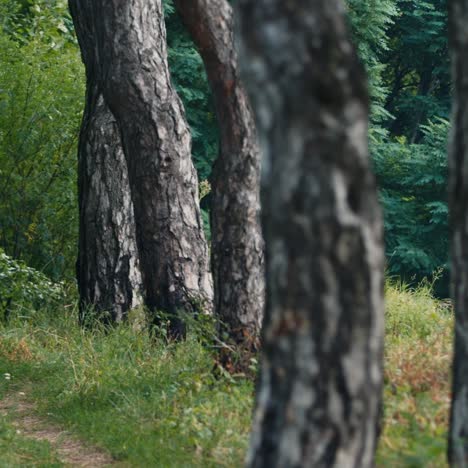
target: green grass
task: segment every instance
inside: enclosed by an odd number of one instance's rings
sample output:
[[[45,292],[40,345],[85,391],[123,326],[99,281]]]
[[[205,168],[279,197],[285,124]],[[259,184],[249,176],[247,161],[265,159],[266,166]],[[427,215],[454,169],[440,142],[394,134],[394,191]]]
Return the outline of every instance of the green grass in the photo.
[[[2,408],[0,411],[0,468],[16,466],[55,467],[61,466],[52,447],[48,442],[35,440],[23,436],[22,431],[16,428],[13,423],[12,419],[15,415],[9,414]],[[0,384],[0,400],[4,397],[9,386],[4,382]],[[0,377],[3,381],[6,381],[3,371]]]
[[[423,285],[415,290],[411,290],[402,285],[395,284],[386,288],[386,328],[385,363],[384,419],[378,459],[380,467],[441,468],[446,467],[446,441],[448,424],[453,317],[449,304],[435,300],[428,285]]]
[[[43,441],[36,441],[22,436],[13,426],[8,418],[0,416],[0,467],[4,468],[14,466],[29,466],[49,468],[61,466],[58,462],[55,454],[48,443]]]
[[[167,346],[161,341],[154,341],[145,332],[134,332],[130,326],[121,326],[111,332],[99,331],[83,331],[77,326],[75,312],[64,312],[61,317],[52,318],[39,314],[1,331],[0,352],[0,394],[27,386],[41,413],[54,421],[72,429],[95,444],[108,449],[115,458],[134,466],[182,466],[240,466],[244,456],[251,412],[252,383],[245,380],[214,376],[212,356],[192,335],[186,342]],[[11,373],[11,380],[1,379],[4,372]]]
[[[109,451],[124,466],[184,467],[189,466],[242,466],[248,441],[253,397],[253,384],[247,379],[213,373],[214,362],[211,353],[192,332],[184,343],[166,345],[163,340],[153,340],[145,331],[136,331],[129,325],[120,326],[110,332],[102,330],[84,331],[76,325],[76,311],[70,307],[53,313],[40,312],[25,314],[0,330],[0,396],[26,388],[43,416],[71,430],[92,443]],[[445,467],[445,439],[447,423],[452,317],[450,310],[432,298],[426,286],[414,291],[396,285],[387,287],[387,322],[385,406],[384,427],[378,455],[378,465],[384,467]],[[0,460],[6,460],[5,456],[16,457],[5,466],[21,466],[19,456],[30,457],[38,460],[35,466],[54,466],[48,445],[22,440],[6,421],[1,427]],[[16,442],[10,445],[3,442],[9,437]],[[11,374],[11,380],[4,379],[3,373]]]

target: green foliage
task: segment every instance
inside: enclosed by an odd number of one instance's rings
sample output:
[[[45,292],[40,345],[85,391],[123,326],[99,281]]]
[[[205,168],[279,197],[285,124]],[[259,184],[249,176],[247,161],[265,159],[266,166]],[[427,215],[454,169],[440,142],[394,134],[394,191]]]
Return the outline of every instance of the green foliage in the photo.
[[[193,140],[192,153],[195,166],[200,180],[208,179],[211,172],[211,168],[218,152],[218,128],[211,99],[211,95],[202,59],[199,54],[176,13],[171,1],[164,1],[168,42],[168,55],[171,75],[178,93],[184,104],[188,121],[190,125]]]
[[[66,1],[34,0],[0,0],[0,245],[9,254],[26,262],[56,279],[74,276],[77,239],[76,167],[76,148],[84,94],[84,74]],[[182,26],[171,2],[165,1],[171,71],[176,87],[186,107],[188,120],[192,129],[194,162],[201,180],[207,179],[217,152],[217,127],[210,100],[210,95],[202,61]]]
[[[84,91],[84,75],[65,0],[0,0],[0,245],[7,253],[56,279],[74,276],[77,229],[76,191],[76,144]],[[449,112],[450,84],[446,34],[447,25],[446,0],[347,0],[351,25],[360,55],[369,73],[372,104],[371,146],[385,210],[386,243],[390,274],[417,279],[430,275],[433,271],[447,268],[447,225],[445,141],[448,124],[445,120]],[[181,23],[171,0],[164,0],[171,72],[176,87],[184,103],[193,137],[193,158],[201,180],[207,180],[218,151],[218,130],[202,61]],[[207,228],[209,213],[204,212],[204,223]]]
[[[385,70],[385,65],[382,60],[383,53],[388,50],[388,29],[393,23],[398,12],[397,5],[397,0],[347,0],[349,15],[353,33],[360,57],[365,65],[368,72],[369,78],[370,93],[372,102],[372,120],[374,123],[381,122],[388,119],[389,115],[384,106],[387,94],[387,90],[384,85],[382,75]]]
[[[10,18],[9,29],[0,30],[0,245],[9,254],[58,279],[64,275],[73,275],[77,233],[76,170],[76,147],[84,93],[83,72],[76,46],[70,40],[68,29],[62,32],[63,21],[57,19],[62,14],[54,9],[44,12],[39,6],[45,2],[36,2],[31,7],[34,14],[27,16],[17,14]]]
[[[21,43],[26,43],[32,40],[39,39],[43,42],[48,42],[49,45],[55,48],[60,47],[65,42],[74,42],[73,29],[73,24],[68,12],[67,0],[0,0],[0,17],[4,20],[0,24],[4,32]]]
[[[360,55],[369,73],[372,110],[370,137],[371,147],[385,214],[386,250],[390,275],[397,275],[412,281],[431,276],[434,271],[443,271],[437,288],[439,294],[448,295],[448,230],[446,142],[449,125],[447,121],[450,98],[450,73],[448,59],[446,0],[348,0],[350,19]]]
[[[399,0],[400,15],[389,31],[390,40],[388,49],[383,59],[387,65],[384,76],[384,81],[389,91],[386,102],[386,109],[395,117],[389,128],[393,135],[405,135],[410,142],[418,142],[423,136],[420,126],[437,117],[448,118],[450,103],[450,92],[451,84],[448,45],[447,16],[447,0]]]
[[[437,119],[422,127],[423,139],[419,144],[406,144],[405,139],[393,140],[386,139],[381,143],[373,143],[372,149],[385,215],[386,250],[390,274],[418,280],[425,276],[430,276],[434,271],[446,270],[448,266],[448,218],[447,193],[447,170],[446,144],[449,122],[441,119]]]
[[[57,304],[64,299],[64,285],[51,282],[44,274],[27,266],[23,262],[16,261],[9,257],[0,249],[0,320],[4,320],[8,319],[13,311],[29,313],[37,308],[44,307],[50,307]]]

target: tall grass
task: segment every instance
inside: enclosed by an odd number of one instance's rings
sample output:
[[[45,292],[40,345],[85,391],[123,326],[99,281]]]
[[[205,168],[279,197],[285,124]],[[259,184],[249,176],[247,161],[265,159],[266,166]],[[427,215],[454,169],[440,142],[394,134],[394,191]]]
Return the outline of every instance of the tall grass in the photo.
[[[243,460],[251,411],[252,384],[248,380],[227,378],[213,372],[213,358],[210,350],[205,348],[192,333],[184,343],[168,344],[162,340],[156,340],[144,331],[135,331],[131,326],[123,325],[111,330],[95,328],[89,331],[78,328],[75,310],[63,310],[60,317],[47,312],[33,314],[30,318],[10,325],[1,331],[0,352],[0,371],[11,374],[11,380],[0,380],[0,392],[25,391],[36,401],[40,412],[56,422],[72,428],[84,437],[99,446],[108,449],[115,458],[134,466],[238,466]]]
[[[59,310],[24,313],[0,330],[0,396],[21,391],[37,403],[38,410],[43,416],[72,430],[93,443],[108,450],[122,466],[184,467],[189,466],[242,466],[248,441],[253,400],[253,383],[247,378],[227,376],[216,371],[212,352],[201,332],[189,332],[187,342],[167,344],[164,338],[156,339],[133,322],[110,330],[97,327],[87,330],[78,327],[75,307],[67,307]],[[443,467],[445,463],[445,437],[447,425],[452,324],[452,313],[447,305],[433,299],[428,284],[412,290],[400,284],[388,284],[387,289],[385,376],[385,396],[383,428],[378,457],[379,467]],[[0,434],[0,460],[6,450]],[[4,378],[5,372],[11,375],[9,380]]]
[[[386,328],[384,408],[383,431],[380,443],[379,459],[381,466],[404,467],[428,467],[441,468],[447,465],[445,456],[449,409],[450,372],[452,352],[453,314],[449,303],[435,300],[432,295],[430,284],[424,283],[417,288],[411,289],[400,283],[388,284],[386,291]]]

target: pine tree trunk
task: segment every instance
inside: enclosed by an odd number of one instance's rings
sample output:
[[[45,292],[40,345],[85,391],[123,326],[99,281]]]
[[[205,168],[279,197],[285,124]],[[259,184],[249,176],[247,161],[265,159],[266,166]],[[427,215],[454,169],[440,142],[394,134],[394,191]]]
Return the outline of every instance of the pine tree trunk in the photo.
[[[150,309],[173,314],[172,333],[175,337],[185,333],[179,311],[193,312],[203,302],[209,309],[212,297],[212,289],[207,246],[203,232],[198,196],[198,178],[191,159],[191,138],[181,102],[171,83],[167,60],[166,35],[161,0],[94,0],[92,13],[97,35],[96,43],[99,60],[99,81],[105,100],[118,122],[128,167],[135,214],[137,239],[146,295],[146,302]]]
[[[448,454],[451,467],[468,467],[468,148],[466,142],[468,135],[468,6],[468,0],[452,0],[449,4],[450,35],[454,84],[455,93],[452,114],[452,125],[451,146],[449,154],[450,184],[450,207],[452,227],[452,286],[455,311],[455,342],[452,387],[452,399]]]
[[[104,101],[96,80],[96,60],[93,39],[95,35],[91,19],[80,15],[81,2],[77,0],[70,0],[70,9],[75,21],[76,30],[87,71],[87,88],[86,105],[80,134],[78,179],[80,220],[79,239],[79,255],[77,263],[77,276],[80,299],[80,314],[82,322],[89,307],[100,313],[103,320],[110,322],[119,322],[124,319],[129,309],[138,305],[141,301],[142,287],[135,233],[133,206],[131,199],[128,179],[127,168],[117,123]]]
[[[214,284],[214,311],[235,343],[252,350],[257,348],[263,314],[264,296],[263,247],[260,222],[259,184],[260,160],[254,121],[245,91],[239,77],[233,34],[233,10],[226,0],[176,0],[175,4],[203,59],[214,99],[220,132],[220,153],[213,169],[211,215],[212,243],[211,247]]]
[[[382,381],[383,314],[383,264],[382,223],[374,179],[370,169],[367,143],[368,99],[365,75],[350,41],[342,2],[338,0],[319,0],[299,3],[280,0],[239,0],[242,45],[241,54],[245,80],[255,112],[262,149],[262,217],[266,248],[266,306],[263,333],[263,352],[248,467],[308,467],[365,468],[373,466],[377,437]]]

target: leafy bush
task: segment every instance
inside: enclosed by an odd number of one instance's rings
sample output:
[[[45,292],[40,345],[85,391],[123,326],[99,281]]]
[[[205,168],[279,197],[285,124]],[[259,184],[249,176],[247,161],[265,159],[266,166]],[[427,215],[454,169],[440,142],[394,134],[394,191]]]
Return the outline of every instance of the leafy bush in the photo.
[[[13,310],[19,310],[28,308],[33,311],[38,308],[55,305],[64,300],[64,288],[62,284],[54,283],[42,273],[32,268],[26,266],[24,263],[14,260],[8,256],[0,248],[0,319],[7,320]]]
[[[385,216],[386,251],[389,272],[392,276],[398,275],[409,280],[419,281],[424,277],[431,277],[434,271],[442,272],[442,282],[438,285],[440,293],[447,295],[448,247],[447,163],[446,151],[449,122],[441,118],[422,126],[423,138],[420,144],[407,144],[404,138],[391,140],[386,138],[381,142],[373,142],[372,150]]]
[[[78,50],[66,23],[66,2],[57,2],[53,8],[42,1],[28,2],[29,8],[11,10],[9,18],[3,19],[3,30],[0,23],[0,245],[9,255],[23,260],[33,267],[40,270],[57,279],[64,275],[73,276],[77,239],[76,167],[76,149],[84,92],[84,77]],[[0,2],[0,11],[5,10],[6,1]]]

